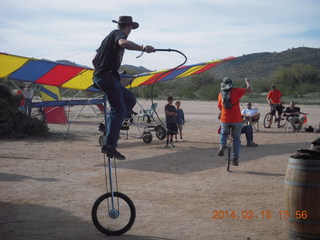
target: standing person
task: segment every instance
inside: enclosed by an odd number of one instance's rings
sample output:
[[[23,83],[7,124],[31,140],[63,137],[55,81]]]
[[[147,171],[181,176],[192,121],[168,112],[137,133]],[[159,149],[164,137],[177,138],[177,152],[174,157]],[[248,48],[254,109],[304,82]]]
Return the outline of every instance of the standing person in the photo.
[[[183,142],[184,142],[182,134],[183,126],[185,122],[184,113],[183,109],[180,108],[181,104],[181,102],[180,101],[176,101],[175,106],[176,104],[176,109],[177,113],[176,120],[177,127],[180,135],[180,141]],[[178,141],[177,136],[178,134],[175,135],[176,142]]]
[[[31,109],[32,101],[34,93],[34,91],[35,90],[31,89],[30,84],[23,90],[23,95],[25,100],[24,109],[24,113],[27,114],[29,115],[27,116],[31,116]]]
[[[25,86],[19,86],[19,91],[18,89],[17,94],[19,98],[19,110],[22,112],[26,112],[24,111],[25,109],[24,104],[25,106],[25,100],[23,95],[24,87]]]
[[[283,108],[282,105],[282,94],[280,90],[276,88],[276,87],[273,83],[271,86],[271,90],[268,92],[267,97],[267,101],[269,104],[271,108],[270,113],[271,111],[271,116],[269,124],[271,126],[273,120],[273,116],[275,116],[275,113],[278,112],[278,117],[277,119],[276,117],[278,129],[280,126],[280,120]]]
[[[113,22],[118,24],[118,29],[114,30],[107,35],[97,50],[97,52],[93,60],[94,70],[93,82],[103,91],[111,107],[107,123],[106,140],[105,145],[102,146],[101,153],[108,154],[120,160],[125,160],[125,156],[120,153],[116,150],[118,140],[121,127],[125,117],[130,114],[136,103],[135,96],[120,83],[120,76],[118,72],[121,64],[125,49],[131,50],[142,51],[149,53],[154,52],[154,48],[151,46],[147,46],[139,45],[127,39],[132,29],[136,29],[139,27],[139,23],[133,21],[131,16],[120,16],[118,21],[113,20]]]
[[[175,147],[173,143],[173,135],[177,134],[178,132],[176,121],[177,111],[174,105],[173,104],[173,97],[171,96],[170,95],[167,99],[168,103],[165,107],[166,122],[167,130],[167,142],[165,148],[174,147]]]
[[[221,118],[220,120],[221,124],[220,147],[218,153],[219,156],[223,156],[226,148],[228,135],[228,126],[234,126],[233,135],[233,165],[238,166],[239,164],[238,160],[239,158],[241,143],[240,139],[242,127],[242,118],[239,101],[244,95],[252,92],[253,91],[250,79],[246,78],[245,82],[247,86],[246,88],[233,88],[234,85],[230,77],[225,77],[220,85],[221,85],[221,91],[218,96],[218,107],[221,112]]]

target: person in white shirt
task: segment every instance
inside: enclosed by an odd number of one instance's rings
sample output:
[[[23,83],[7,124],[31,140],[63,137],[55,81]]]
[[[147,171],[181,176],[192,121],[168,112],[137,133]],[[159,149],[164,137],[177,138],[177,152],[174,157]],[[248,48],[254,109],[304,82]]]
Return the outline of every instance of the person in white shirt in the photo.
[[[27,116],[31,116],[31,109],[32,101],[34,93],[34,92],[33,88],[32,90],[29,84],[28,87],[23,90],[23,95],[25,100],[24,113],[27,114],[29,115]]]
[[[252,103],[250,102],[247,103],[247,108],[242,110],[242,113],[241,113],[244,118],[245,123],[248,123],[246,124],[251,125],[252,121],[257,121],[260,117],[260,113],[258,112],[258,108],[252,108]]]

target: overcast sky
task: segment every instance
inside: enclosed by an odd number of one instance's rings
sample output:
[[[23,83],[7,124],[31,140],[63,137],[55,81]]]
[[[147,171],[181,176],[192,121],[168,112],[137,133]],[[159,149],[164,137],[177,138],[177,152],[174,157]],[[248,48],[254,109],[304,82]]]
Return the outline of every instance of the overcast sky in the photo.
[[[54,60],[65,59],[89,66],[97,48],[105,36],[117,26],[111,20],[118,20],[119,15],[131,15],[141,26],[137,29],[132,31],[128,39],[140,44],[151,45],[157,48],[171,48],[180,50],[188,56],[188,64],[204,62],[231,56],[235,57],[258,52],[278,52],[297,47],[320,47],[320,0],[249,0],[245,1],[235,0],[162,0],[57,0],[53,1],[37,0],[1,0],[0,29],[0,52],[24,56]],[[146,67],[153,70],[173,67],[180,63],[183,59],[175,53],[160,53],[144,54],[143,58],[135,59],[141,53],[133,51],[126,51],[123,63]]]

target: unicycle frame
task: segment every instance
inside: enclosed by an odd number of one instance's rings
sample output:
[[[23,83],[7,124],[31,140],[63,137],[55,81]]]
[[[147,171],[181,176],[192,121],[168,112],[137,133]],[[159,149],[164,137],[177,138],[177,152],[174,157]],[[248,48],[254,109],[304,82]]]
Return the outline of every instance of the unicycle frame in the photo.
[[[101,232],[107,235],[120,235],[128,231],[132,226],[135,220],[136,214],[135,206],[129,197],[124,194],[119,192],[118,189],[117,171],[116,160],[113,156],[109,156],[108,154],[104,154],[104,169],[105,175],[106,193],[100,196],[95,202],[92,208],[91,214],[92,220],[96,228]],[[107,99],[104,95],[104,111],[105,123],[109,122],[108,121],[107,104]],[[107,134],[107,124],[105,124],[105,129]],[[114,166],[112,166],[112,158],[113,162]],[[127,210],[123,209],[127,206]],[[105,161],[107,157],[108,161]],[[111,220],[109,222],[108,218]]]
[[[230,168],[231,160],[232,151],[233,143],[233,133],[234,127],[232,126],[228,126],[228,136],[226,149],[227,151],[227,171],[230,172],[231,172]]]
[[[108,161],[107,164],[104,160],[105,164],[105,176],[107,180],[106,169],[107,167],[108,169],[109,187],[110,188],[111,196],[111,205],[112,209],[109,211],[109,215],[111,218],[111,212],[119,211],[115,209],[115,204],[114,191],[113,180],[112,169],[112,165],[111,161],[112,157],[108,155],[107,156]],[[105,128],[105,132],[107,136],[107,130],[108,126],[107,122],[108,122],[107,101],[107,98],[105,94],[103,98],[104,106],[104,112]],[[106,190],[108,193],[108,184],[106,179]],[[117,182],[117,178],[116,181],[116,191],[118,191]],[[104,157],[105,159],[105,155],[104,153]],[[115,168],[116,170],[116,165]]]

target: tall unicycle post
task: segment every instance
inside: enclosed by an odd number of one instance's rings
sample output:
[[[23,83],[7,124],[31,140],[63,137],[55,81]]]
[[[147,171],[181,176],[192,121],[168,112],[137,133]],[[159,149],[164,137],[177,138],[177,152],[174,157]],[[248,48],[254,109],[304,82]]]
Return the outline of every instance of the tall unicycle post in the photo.
[[[233,143],[233,136],[234,126],[230,125],[228,127],[228,134],[226,150],[227,150],[227,172],[231,172],[230,168],[231,162],[232,151]]]
[[[116,159],[112,156],[103,153],[104,159],[104,168],[106,189],[106,193],[100,196],[95,202],[92,208],[91,214],[92,220],[96,228],[101,232],[107,235],[119,235],[123,234],[129,230],[132,226],[135,220],[136,214],[135,207],[132,201],[129,197],[122,193],[118,191],[117,169],[116,164]],[[108,116],[107,107],[107,101],[105,96],[104,99],[104,113],[106,132],[107,134],[107,120]]]

